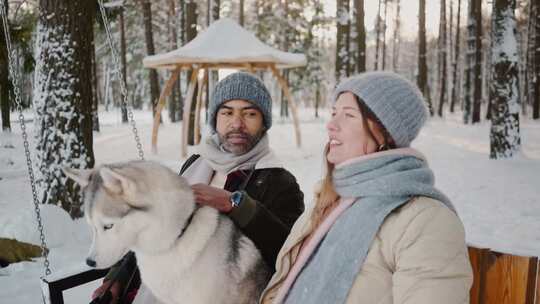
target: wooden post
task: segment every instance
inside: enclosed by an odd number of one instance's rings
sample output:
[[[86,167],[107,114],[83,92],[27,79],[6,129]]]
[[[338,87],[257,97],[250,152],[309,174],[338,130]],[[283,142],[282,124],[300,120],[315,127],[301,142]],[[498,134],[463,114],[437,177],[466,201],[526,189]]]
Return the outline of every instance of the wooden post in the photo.
[[[281,86],[283,91],[287,98],[289,104],[291,108],[295,130],[297,146],[301,148],[301,139],[297,111],[295,103],[292,100],[292,98],[286,81],[281,75],[275,66],[275,64],[272,64],[268,66],[271,70],[273,74],[277,79]]]
[[[532,288],[536,282],[531,283],[532,278],[529,277],[530,268],[533,264],[536,269],[536,258],[524,257],[503,254],[495,252],[490,252],[489,259],[490,266],[486,273],[485,292],[484,303],[491,303],[510,304],[515,303],[534,304],[534,288]]]
[[[535,299],[536,299],[534,304],[540,304],[540,262],[540,258],[537,258],[536,272],[535,277],[536,275],[536,284],[535,288],[536,292]]]
[[[189,119],[191,107],[191,102],[195,89],[195,84],[197,80],[198,73],[200,69],[199,67],[193,67],[192,75],[190,80],[187,95],[184,104],[183,116],[182,127],[183,135],[182,139],[181,156],[186,158],[187,154],[187,147],[188,139],[189,131],[188,133],[189,125]]]
[[[469,246],[469,254],[474,276],[473,285],[470,292],[470,304],[512,304],[516,303],[529,304],[539,304],[540,300],[538,297],[538,257],[527,257],[505,254],[485,249],[480,249]]]
[[[473,284],[470,291],[470,304],[478,304],[482,303],[481,299],[483,292],[484,286],[482,285],[485,281],[484,277],[488,266],[487,261],[489,253],[489,249],[481,249],[472,247],[468,247],[468,251],[473,273]]]
[[[200,142],[200,112],[202,100],[202,94],[204,87],[207,83],[208,79],[208,68],[206,67],[205,66],[202,79],[199,79],[198,92],[195,112],[194,129],[194,141],[195,145],[199,144]]]
[[[253,66],[254,65],[250,63],[246,63],[245,65],[247,70],[251,73],[253,74],[255,71]]]
[[[153,122],[152,139],[152,152],[157,154],[157,146],[158,132],[161,116],[161,112],[163,108],[166,103],[166,99],[170,94],[182,68],[176,68],[172,73],[172,74],[167,82],[165,87],[161,93],[157,104]]]

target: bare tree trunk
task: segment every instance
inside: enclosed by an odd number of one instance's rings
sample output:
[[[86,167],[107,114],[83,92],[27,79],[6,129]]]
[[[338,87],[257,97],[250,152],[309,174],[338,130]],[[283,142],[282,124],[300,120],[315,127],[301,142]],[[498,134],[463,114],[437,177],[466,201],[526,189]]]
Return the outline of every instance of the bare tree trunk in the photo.
[[[354,0],[355,12],[356,39],[357,48],[356,61],[356,73],[360,73],[366,71],[366,33],[365,24],[364,17],[365,19],[364,4],[364,0]]]
[[[186,43],[187,37],[186,30],[187,32],[186,23],[186,4],[184,0],[179,0],[178,6],[180,10],[180,11],[178,15],[180,35],[180,45],[184,45]]]
[[[186,38],[186,6],[184,0],[179,0],[178,5],[178,11],[176,14],[178,22],[177,26],[179,34],[177,36],[179,39],[177,45],[182,46],[185,44]],[[180,72],[175,88],[178,98],[178,110],[176,111],[177,121],[183,120],[183,112],[184,108],[185,98],[182,94],[182,78],[187,74],[183,72]]]
[[[460,43],[461,45],[460,36],[460,27],[461,5],[461,0],[458,0],[457,23],[456,29],[455,50],[454,57],[453,70],[452,85],[453,83],[450,108],[450,112],[453,113],[454,111],[454,107],[458,98],[457,94],[459,86],[458,78],[457,76],[459,67],[460,49]]]
[[[99,114],[98,116],[99,108],[98,110],[99,104],[98,84],[96,56],[96,51],[94,41],[95,41],[94,36],[93,30],[88,33],[92,36],[90,39],[91,43],[91,70],[92,92],[92,127],[93,131],[100,132]]]
[[[283,117],[288,117],[289,115],[289,111],[287,98],[284,94],[283,90],[280,90],[280,116]],[[289,41],[289,36],[287,32],[286,32],[282,35],[284,35],[283,44],[283,49],[284,51],[288,51],[290,42]],[[289,18],[289,2],[288,0],[284,0],[284,14],[286,14],[282,17],[286,20],[290,19]],[[288,84],[289,82],[289,71],[284,69],[283,73],[283,77]],[[347,42],[347,50],[349,49],[349,45]]]
[[[446,0],[441,0],[440,24],[439,35],[439,62],[441,65],[439,77],[440,81],[439,89],[440,91],[439,93],[438,116],[441,117],[443,116],[443,107],[446,102],[446,94],[447,89],[446,85],[447,81],[447,37],[446,10]]]
[[[0,108],[2,120],[2,130],[7,132],[11,132],[10,117],[10,84],[9,80],[8,59],[3,29],[4,28],[0,27]],[[5,15],[8,16],[8,0],[0,0],[4,2]]]
[[[127,51],[126,40],[125,24],[124,17],[124,8],[122,8],[119,13],[119,17],[120,39],[120,46],[121,66],[121,70],[125,87],[127,88],[127,66],[126,55]],[[128,119],[127,108],[122,100],[120,104],[121,110],[122,123],[127,123]]]
[[[420,90],[426,99],[427,105],[431,116],[434,114],[433,106],[431,101],[428,82],[427,79],[427,59],[426,36],[425,9],[426,9],[425,0],[419,0],[419,41],[418,64],[418,74],[417,83]]]
[[[239,3],[239,22],[242,27],[244,26],[244,0],[240,0]]]
[[[483,68],[482,67],[484,77],[483,78],[482,90],[487,96],[487,107],[485,115],[486,120],[491,120],[491,112],[492,106],[491,101],[489,97],[489,87],[492,76],[491,73],[491,46],[487,43],[485,43],[483,49],[485,49],[485,53],[483,55],[484,59],[482,64]],[[518,78],[518,86],[519,84],[519,76]]]
[[[540,3],[537,1],[530,1],[530,17],[528,18],[534,19],[533,23],[534,37],[534,44],[532,56],[533,60],[533,66],[534,76],[531,83],[532,89],[532,95],[531,93],[533,109],[532,118],[536,120],[540,118]]]
[[[208,109],[208,104],[212,96],[215,85],[219,81],[218,71],[210,71],[208,75],[209,79],[208,84],[206,87],[206,93],[207,91],[206,98],[205,109]],[[208,0],[211,2],[210,11],[210,23],[220,19],[220,0]],[[208,113],[205,114],[205,120],[208,116]]]
[[[493,0],[492,35],[492,71],[493,79],[490,86],[490,98],[492,101],[492,123],[490,135],[490,158],[510,158],[520,149],[519,112],[519,102],[517,48],[515,9],[516,4],[515,0]]]
[[[475,55],[474,76],[475,74],[474,83],[474,94],[473,103],[472,124],[480,122],[481,107],[482,101],[482,6],[482,0],[475,0],[476,3],[474,7],[475,9],[475,21],[476,25],[475,30],[476,30],[475,35]]]
[[[477,103],[481,103],[481,100],[475,100],[479,95],[481,99],[481,91],[477,92],[481,89],[481,78],[477,79],[480,75],[481,67],[478,61],[481,47],[479,34],[482,31],[477,28],[481,27],[481,23],[478,23],[478,17],[479,13],[481,21],[481,13],[477,12],[480,8],[478,3],[482,0],[469,0],[469,8],[467,29],[468,33],[467,42],[465,88],[463,111],[464,124],[470,123],[474,112],[474,107],[477,107]]]
[[[321,97],[320,90],[320,84],[317,84],[317,86],[315,94],[315,118],[318,118],[319,116],[319,109]]]
[[[144,21],[145,35],[145,39],[147,51],[147,55],[154,55],[155,53],[152,24],[152,17],[151,4],[150,0],[141,0],[141,4]],[[158,76],[156,69],[149,69],[150,92],[152,109],[152,116],[154,116],[160,92]]]
[[[397,72],[399,67],[399,58],[400,40],[401,42],[400,35],[400,29],[401,25],[400,16],[400,11],[401,5],[400,0],[395,0],[396,9],[396,13],[393,40],[393,49],[392,64],[393,70]]]
[[[336,56],[336,71],[335,69],[336,84],[344,78],[350,75],[350,71],[349,36],[350,29],[349,10],[349,0],[337,0],[337,11],[336,15],[337,25],[337,33]]]
[[[374,66],[374,70],[378,70],[379,66],[378,62],[379,58],[380,35],[381,27],[381,12],[380,14],[381,8],[381,1],[383,0],[378,0],[378,9],[376,19],[375,29],[376,31],[376,40],[375,55]]]
[[[449,3],[449,16],[447,20],[448,28],[448,47],[447,51],[448,51],[447,55],[449,60],[449,64],[451,65],[452,60],[453,56],[453,49],[454,51],[453,44],[453,14],[454,0],[450,0]],[[448,68],[450,72],[450,66]],[[450,89],[450,86],[447,87]]]
[[[79,186],[64,176],[61,169],[65,166],[76,168],[91,168],[94,164],[92,125],[92,56],[93,48],[92,33],[96,3],[92,1],[58,0],[39,0],[40,14],[38,20],[37,44],[42,46],[37,50],[36,63],[34,100],[37,116],[36,153],[36,164],[39,174],[37,179],[40,201],[45,204],[54,204],[60,206],[68,212],[72,218],[81,217],[83,212]]]
[[[382,49],[382,70],[385,70],[386,66],[386,38],[387,20],[387,16],[388,0],[384,0],[384,7],[385,5],[384,13],[383,30]]]
[[[197,2],[194,0],[185,0],[186,14],[186,44],[197,36],[197,21],[198,17],[197,6]],[[195,119],[195,113],[197,98],[197,93],[194,93],[191,101],[187,100],[183,102],[191,102],[191,111],[189,114],[189,124],[188,144],[192,146],[195,142],[195,135],[194,131]],[[191,79],[192,70],[187,74],[187,79]],[[198,86],[196,83],[194,92],[198,92]]]

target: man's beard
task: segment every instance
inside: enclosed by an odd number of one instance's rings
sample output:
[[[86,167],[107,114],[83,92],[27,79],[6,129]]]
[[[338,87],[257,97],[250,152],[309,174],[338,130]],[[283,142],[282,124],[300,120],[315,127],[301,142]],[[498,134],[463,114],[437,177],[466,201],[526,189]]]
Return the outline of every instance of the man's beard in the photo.
[[[224,150],[231,153],[235,155],[241,155],[246,153],[252,149],[259,141],[265,133],[265,129],[261,129],[257,134],[251,135],[245,132],[239,131],[232,131],[225,133],[227,134],[222,135],[218,133],[220,144]],[[245,143],[241,144],[233,144],[229,142],[230,138],[234,136],[238,136],[242,137],[246,139]]]

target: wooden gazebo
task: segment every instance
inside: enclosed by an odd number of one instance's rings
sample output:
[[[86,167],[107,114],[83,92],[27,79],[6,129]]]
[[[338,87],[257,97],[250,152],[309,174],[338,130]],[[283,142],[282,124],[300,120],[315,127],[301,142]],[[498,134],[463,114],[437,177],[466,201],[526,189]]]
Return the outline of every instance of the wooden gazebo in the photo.
[[[281,51],[267,45],[256,38],[254,34],[246,30],[229,18],[222,18],[211,24],[207,29],[181,48],[170,52],[146,57],[143,61],[144,66],[148,68],[165,69],[173,70],[171,75],[160,95],[154,119],[152,138],[152,150],[157,151],[157,137],[161,112],[165,104],[167,96],[171,93],[173,85],[182,69],[193,70],[187,92],[186,101],[192,101],[197,81],[199,83],[195,113],[195,135],[199,133],[202,88],[208,83],[208,71],[224,68],[231,69],[247,70],[251,72],[258,70],[269,70],[278,81],[289,103],[293,117],[297,146],[301,146],[301,141],[297,111],[288,87],[287,83],[278,70],[289,68],[304,66],[307,58],[302,54],[295,54]],[[185,102],[184,106],[182,127],[183,131],[181,153],[184,158],[187,154],[187,143],[191,102]],[[204,77],[197,77],[202,69]]]

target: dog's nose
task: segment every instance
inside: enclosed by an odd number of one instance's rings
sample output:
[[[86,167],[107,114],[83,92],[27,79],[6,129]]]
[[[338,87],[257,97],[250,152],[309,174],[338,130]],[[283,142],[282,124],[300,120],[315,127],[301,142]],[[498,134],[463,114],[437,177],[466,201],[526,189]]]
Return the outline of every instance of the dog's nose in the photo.
[[[89,258],[86,259],[86,264],[91,267],[96,267],[96,262],[93,260]]]

